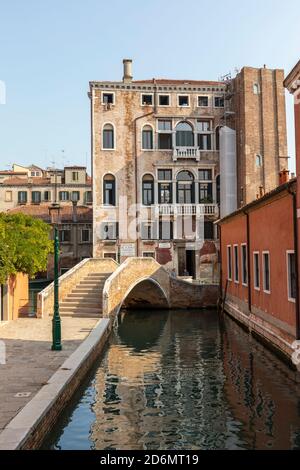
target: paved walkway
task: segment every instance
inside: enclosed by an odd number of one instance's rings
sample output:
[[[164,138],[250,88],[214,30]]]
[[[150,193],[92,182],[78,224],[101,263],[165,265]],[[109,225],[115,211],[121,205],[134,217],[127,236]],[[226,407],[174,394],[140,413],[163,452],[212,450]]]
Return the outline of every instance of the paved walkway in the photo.
[[[59,352],[51,351],[52,322],[50,318],[43,319],[29,318],[19,319],[0,326],[0,340],[4,341],[6,349],[6,365],[0,364],[0,432],[39,390],[87,336],[100,319],[87,317],[83,318],[62,317],[62,332],[63,350]]]

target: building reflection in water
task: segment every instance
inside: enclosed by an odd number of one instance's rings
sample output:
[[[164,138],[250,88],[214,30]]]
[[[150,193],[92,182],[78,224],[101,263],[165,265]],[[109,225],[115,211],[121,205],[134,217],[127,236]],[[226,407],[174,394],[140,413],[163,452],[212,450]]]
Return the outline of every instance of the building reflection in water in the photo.
[[[298,376],[238,325],[225,316],[221,322],[214,311],[146,312],[137,311],[126,314],[117,329],[92,381],[59,431],[54,444],[57,448],[134,449],[279,449],[300,448],[300,400],[299,385],[294,381]],[[80,412],[81,403],[90,403],[89,432]]]

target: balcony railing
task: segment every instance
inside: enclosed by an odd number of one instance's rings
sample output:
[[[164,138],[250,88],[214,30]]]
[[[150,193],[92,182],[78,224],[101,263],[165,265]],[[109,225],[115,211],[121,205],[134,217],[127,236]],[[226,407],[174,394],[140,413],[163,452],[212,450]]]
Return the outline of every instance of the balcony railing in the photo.
[[[183,159],[195,159],[198,161],[200,160],[200,156],[201,150],[197,147],[175,147],[173,150],[173,159],[175,162],[178,158]]]
[[[207,215],[218,216],[218,212],[219,212],[217,204],[160,204],[156,206],[156,216],[163,215],[194,215],[198,216]]]

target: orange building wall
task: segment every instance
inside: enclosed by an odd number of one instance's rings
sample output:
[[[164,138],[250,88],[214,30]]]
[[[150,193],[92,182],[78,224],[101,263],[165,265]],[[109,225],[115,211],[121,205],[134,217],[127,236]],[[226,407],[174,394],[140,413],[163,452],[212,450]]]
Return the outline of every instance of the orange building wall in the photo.
[[[9,295],[8,304],[8,320],[13,320],[18,318],[24,314],[26,315],[28,313],[29,299],[29,293],[28,286],[29,288],[28,276],[18,272],[15,276],[11,276],[8,283],[8,291]]]
[[[250,253],[251,299],[251,308],[257,307],[261,311],[288,325],[290,330],[294,331],[296,324],[296,308],[295,303],[288,300],[287,271],[286,250],[294,250],[293,229],[293,205],[292,196],[285,192],[278,197],[268,201],[263,206],[257,207],[249,212]],[[232,246],[232,274],[233,280],[228,283],[228,294],[246,303],[248,312],[248,288],[241,285],[241,244],[247,242],[247,219],[245,214],[240,214],[221,224],[222,266],[222,287],[224,292],[227,278],[227,244]],[[270,283],[271,293],[267,294],[263,290],[262,251],[270,251]],[[253,251],[260,251],[260,291],[254,290],[253,261]],[[234,266],[233,247],[234,243],[239,245],[239,284],[234,283]]]

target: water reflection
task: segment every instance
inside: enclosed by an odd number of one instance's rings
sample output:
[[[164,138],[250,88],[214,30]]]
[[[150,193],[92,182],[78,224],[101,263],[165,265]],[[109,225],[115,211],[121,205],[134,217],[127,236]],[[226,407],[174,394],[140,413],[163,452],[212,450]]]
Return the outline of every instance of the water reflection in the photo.
[[[215,312],[130,312],[124,316],[117,331],[111,338],[110,345],[90,382],[59,425],[48,447],[68,449],[239,449],[277,449],[300,448],[300,393],[295,381],[296,374],[281,362],[271,353],[227,317],[221,324]]]

